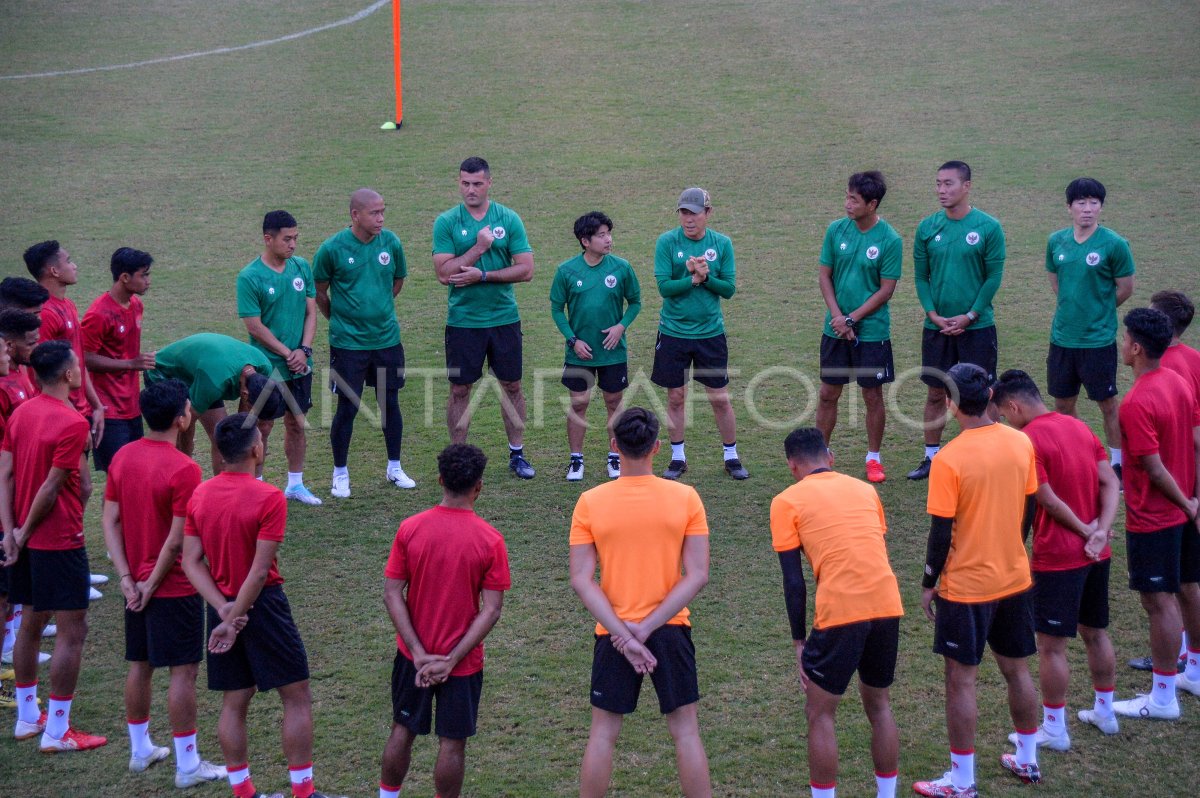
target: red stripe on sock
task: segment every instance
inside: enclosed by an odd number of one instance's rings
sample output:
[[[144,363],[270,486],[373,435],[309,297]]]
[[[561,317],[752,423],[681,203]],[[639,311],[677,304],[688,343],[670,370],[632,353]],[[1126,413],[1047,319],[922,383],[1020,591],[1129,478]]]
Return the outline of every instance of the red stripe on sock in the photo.
[[[810,786],[815,789],[834,789],[836,786],[836,782],[826,783],[825,784],[816,782],[810,781]]]
[[[48,699],[54,701],[69,701],[73,700],[73,695],[63,696],[58,696],[53,694],[49,694]]]
[[[294,771],[307,769],[312,767],[312,763],[311,761],[308,763],[297,766],[289,766],[289,771]]]
[[[178,738],[182,738],[194,735],[197,733],[197,729],[191,729],[193,730],[182,732],[173,732],[173,737]],[[246,768],[246,765],[241,766]]]
[[[1094,686],[1094,690],[1097,692],[1115,692],[1115,685],[1112,686]]]
[[[1200,648],[1195,648],[1195,649],[1188,645],[1187,650],[1187,651],[1192,654],[1196,654],[1200,655]]]
[[[248,762],[236,765],[232,764],[227,764],[227,771],[232,773],[238,771],[248,769]]]
[[[960,755],[958,756],[967,755],[972,755],[975,753],[973,748],[965,750],[958,750],[951,748],[950,751],[952,755]]]
[[[898,776],[898,770],[887,773],[881,773],[877,772],[875,773],[876,777],[881,778],[892,778]]]
[[[34,688],[38,686],[38,681],[33,681],[35,682],[25,683],[15,682],[15,687],[21,689]]]
[[[1168,671],[1161,671],[1157,669],[1153,669],[1152,671],[1155,675],[1166,676],[1176,676],[1178,672],[1174,670]]]
[[[1033,735],[1037,733],[1037,728],[1035,727],[1031,729],[1025,730],[1018,728],[1015,729],[1018,734],[1023,735]]]
[[[148,722],[150,718],[149,716],[139,719],[127,718],[127,723],[131,725],[139,725]]]
[[[385,784],[381,781],[379,785],[381,789],[388,791],[399,791],[402,787],[402,785],[397,785],[393,786]]]
[[[1065,706],[1065,702],[1056,705],[1052,704],[1044,703],[1043,706],[1048,709],[1057,710],[1062,710]]]

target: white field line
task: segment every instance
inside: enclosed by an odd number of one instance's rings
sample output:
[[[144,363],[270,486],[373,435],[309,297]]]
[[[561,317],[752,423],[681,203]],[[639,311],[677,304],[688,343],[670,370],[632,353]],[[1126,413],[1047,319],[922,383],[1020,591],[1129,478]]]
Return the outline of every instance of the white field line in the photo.
[[[14,80],[47,78],[136,68],[258,48],[269,46],[297,39],[328,30],[360,21],[389,3],[393,0],[378,0],[369,6],[350,16],[340,20],[276,38],[239,45],[145,60],[121,64],[56,71],[10,75],[0,75],[0,80]]]

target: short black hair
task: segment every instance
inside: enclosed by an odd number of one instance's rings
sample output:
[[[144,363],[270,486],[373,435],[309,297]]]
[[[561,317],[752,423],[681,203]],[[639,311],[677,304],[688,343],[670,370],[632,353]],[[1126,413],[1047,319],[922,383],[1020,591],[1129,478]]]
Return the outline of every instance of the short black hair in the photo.
[[[288,212],[284,210],[274,210],[265,214],[262,225],[262,232],[267,235],[276,236],[282,229],[294,228],[298,226],[296,219]]]
[[[998,405],[1010,399],[1023,400],[1029,402],[1044,402],[1043,398],[1035,381],[1024,371],[1017,369],[1010,369],[1001,374],[997,381],[992,385],[992,401]]]
[[[240,412],[223,418],[216,426],[214,438],[218,451],[225,462],[231,464],[241,462],[247,457],[259,434],[255,421],[252,414]]]
[[[801,427],[794,430],[787,435],[784,441],[784,450],[786,458],[790,461],[802,462],[813,461],[828,453],[827,443],[821,430],[814,427]]]
[[[981,416],[986,412],[991,396],[991,381],[986,370],[978,365],[964,362],[955,365],[946,372],[947,379],[952,385],[957,395],[955,403],[965,415],[976,417]]]
[[[282,385],[255,371],[246,380],[247,398],[252,408],[250,412],[258,419],[267,420],[274,420],[283,416],[286,411],[287,406],[282,394]]]
[[[460,163],[460,172],[464,172],[469,174],[473,174],[482,172],[490,175],[490,168],[488,162],[483,158],[476,156],[471,156]]]
[[[1161,311],[1153,308],[1135,308],[1125,315],[1123,323],[1131,339],[1142,347],[1148,358],[1155,360],[1160,359],[1170,344],[1173,334],[1173,324],[1167,315]]]
[[[30,363],[42,385],[53,385],[60,381],[64,373],[72,364],[75,359],[74,351],[70,342],[63,340],[50,340],[38,344],[33,350],[30,356]]]
[[[47,240],[30,246],[23,254],[24,261],[28,270],[35,280],[40,280],[44,273],[46,266],[57,254],[61,249],[60,243],[56,240]]]
[[[585,237],[589,239],[596,234],[601,226],[607,226],[611,233],[614,225],[610,217],[600,211],[593,211],[580,216],[574,223],[574,234],[582,248]]]
[[[658,438],[659,430],[659,421],[654,413],[644,408],[635,406],[627,409],[618,417],[613,426],[613,435],[620,453],[632,458],[641,458],[649,454]]]
[[[865,203],[876,201],[876,208],[884,197],[887,189],[885,179],[881,172],[873,170],[852,174],[848,181],[848,190],[861,196]]]
[[[177,379],[168,379],[149,384],[139,394],[140,409],[148,427],[155,432],[163,432],[170,428],[174,420],[185,413],[189,394],[186,384]]]
[[[1151,307],[1164,313],[1171,320],[1176,336],[1182,336],[1194,318],[1195,310],[1194,305],[1187,295],[1179,291],[1165,290],[1154,293],[1151,298]]]
[[[41,306],[49,299],[49,293],[46,288],[33,280],[21,277],[9,276],[0,281],[0,305],[26,310]]]
[[[2,308],[0,312],[0,337],[8,339],[21,339],[30,331],[38,330],[41,325],[41,318],[36,314],[15,308]]]
[[[141,270],[150,268],[153,263],[153,258],[149,253],[128,247],[121,247],[112,254],[110,262],[110,269],[114,282],[119,280],[121,274],[133,274]]]
[[[487,462],[487,458],[483,451],[475,446],[467,444],[450,444],[440,452],[437,459],[438,469],[443,486],[449,493],[460,496],[468,493],[481,481]]]
[[[960,180],[966,182],[971,180],[971,169],[969,165],[962,161],[958,160],[951,160],[942,164],[937,171],[954,170],[958,172]]]
[[[1068,206],[1078,199],[1093,198],[1098,199],[1103,206],[1106,195],[1106,189],[1100,181],[1089,177],[1080,177],[1070,182],[1065,190],[1066,200]]]

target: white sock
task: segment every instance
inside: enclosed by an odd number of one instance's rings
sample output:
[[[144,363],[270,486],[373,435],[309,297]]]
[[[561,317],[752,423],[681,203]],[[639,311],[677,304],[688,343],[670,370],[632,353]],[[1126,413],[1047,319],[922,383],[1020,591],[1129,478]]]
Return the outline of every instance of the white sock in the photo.
[[[1037,747],[1036,740],[1036,727],[1035,729],[1023,731],[1017,729],[1017,742],[1015,754],[1016,761],[1018,765],[1037,764],[1037,758],[1036,751]]]
[[[288,766],[289,774],[291,784],[294,792],[296,787],[307,783],[311,785],[313,778],[313,770],[311,762],[303,766],[297,767]]]
[[[685,461],[686,457],[685,458],[684,442],[681,441],[677,443],[671,441],[672,456],[671,460]]]
[[[333,470],[333,477],[344,477],[348,478],[348,467],[344,466],[340,467],[335,466]]]
[[[885,775],[876,773],[875,776],[877,787],[877,794],[876,798],[895,798],[898,776],[898,772],[893,772],[889,775]]]
[[[263,482],[264,480],[264,476],[260,475],[256,477],[257,481]]]
[[[927,444],[925,447],[925,456],[931,459],[937,454],[940,449],[940,444],[930,445]]]
[[[287,472],[287,489],[302,487],[303,483],[303,472]]]
[[[1174,671],[1168,674],[1153,669],[1153,676],[1152,689],[1150,699],[1160,706],[1170,705],[1175,699],[1175,687],[1176,675]]]
[[[401,787],[397,787],[393,788],[389,786],[385,785],[381,782],[379,786],[379,798],[399,798]]]
[[[387,470],[390,474],[390,472],[401,471],[402,469],[400,460],[388,460]]]
[[[1110,464],[1114,466],[1122,465],[1122,450],[1119,448],[1114,448],[1110,447]]]
[[[1066,733],[1066,709],[1065,704],[1057,706],[1053,706],[1043,703],[1043,727],[1047,735],[1059,736]]]
[[[952,785],[960,789],[965,789],[975,784],[974,751],[956,752],[951,749],[951,768],[950,773]]]
[[[143,757],[149,756],[153,751],[154,746],[149,737],[149,718],[139,721],[128,721],[127,725],[131,744],[131,751],[134,756]]]
[[[610,450],[608,454],[609,457],[618,457],[619,459],[619,453],[614,451]]]
[[[819,785],[810,781],[811,794],[812,798],[835,798],[836,794],[835,785]]]
[[[1193,649],[1189,647],[1187,653],[1185,675],[1188,680],[1192,682],[1200,682],[1200,649]]]
[[[198,750],[196,729],[182,734],[177,733],[173,736],[177,770],[187,773],[191,773],[199,767],[200,759]]]
[[[28,723],[37,723],[40,717],[37,698],[38,690],[38,684],[36,681],[26,686],[16,685],[15,690],[17,705],[17,716],[19,720]]]
[[[227,768],[227,777],[231,787],[235,788],[242,783],[251,780],[250,772],[248,764],[236,768],[231,766]]]
[[[19,630],[23,620],[23,604],[18,604],[13,606],[12,612],[13,612],[13,630],[14,636]]]
[[[738,455],[736,446],[736,442],[729,444],[723,444],[723,452],[724,460],[728,461],[729,460],[738,459]]]
[[[570,452],[570,459],[576,459],[582,460],[583,456],[582,452]]]
[[[1114,717],[1114,712],[1112,706],[1114,694],[1114,687],[1101,688],[1097,687],[1094,690],[1095,697],[1093,711],[1097,717],[1108,718]]]
[[[59,697],[51,695],[48,702],[48,709],[45,733],[56,739],[62,739],[69,729],[70,712],[73,696]]]
[[[881,463],[881,457],[880,452],[876,451],[868,451],[865,458],[866,463],[872,461]]]
[[[15,619],[10,610],[10,614],[5,621],[2,648],[3,653],[11,651],[15,642],[15,638],[14,625]]]
[[[1188,650],[1188,639],[1186,629],[1184,629],[1181,634],[1181,645],[1178,659],[1186,661]]]

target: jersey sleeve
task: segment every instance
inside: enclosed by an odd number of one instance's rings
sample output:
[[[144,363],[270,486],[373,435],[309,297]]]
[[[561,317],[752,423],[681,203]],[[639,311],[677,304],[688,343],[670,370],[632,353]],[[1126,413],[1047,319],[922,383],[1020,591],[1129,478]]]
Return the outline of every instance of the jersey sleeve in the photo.
[[[901,238],[897,235],[888,238],[884,245],[880,265],[880,278],[885,279],[899,280],[902,274],[903,243]]]
[[[619,323],[627,329],[641,312],[641,292],[640,283],[632,265],[626,264],[624,287],[624,295],[627,305],[626,310]]]
[[[196,504],[197,504],[195,497],[189,500],[186,509],[184,531],[184,536],[200,538],[200,534],[195,517]]]
[[[684,532],[684,536],[709,536],[709,528],[707,523],[706,512],[699,494],[689,486],[688,504],[689,508],[688,515],[688,522]]]
[[[958,490],[958,477],[954,469],[945,463],[945,458],[933,457],[928,481],[927,514],[944,518],[954,518],[957,512]]]
[[[393,242],[390,248],[392,257],[393,269],[393,279],[403,279],[407,277],[408,272],[406,258],[402,242],[398,237],[393,236]]]
[[[302,276],[305,281],[305,296],[309,299],[314,299],[316,295],[315,281],[312,268],[308,262],[302,258],[297,258],[297,264]]]
[[[42,323],[39,329],[39,343],[51,340],[66,340],[67,336],[64,328],[63,321],[60,315],[54,311],[43,308],[40,318]]]
[[[1058,267],[1053,255],[1055,237],[1052,234],[1047,241],[1045,253],[1045,268],[1047,272],[1057,274]]]
[[[565,309],[568,297],[567,278],[564,268],[565,264],[561,264],[556,272],[551,285],[549,298],[550,300],[551,316],[557,328],[565,338],[570,338],[573,334]]]
[[[1024,491],[1027,496],[1036,493],[1040,482],[1038,476],[1035,451],[1031,442],[1026,441],[1026,445],[1028,454],[1026,483]]]
[[[1135,267],[1130,247],[1126,240],[1119,238],[1110,253],[1109,264],[1112,279],[1127,277],[1135,275]]]
[[[80,460],[86,447],[90,430],[87,422],[80,417],[78,423],[71,423],[64,432],[55,445],[52,462],[52,466],[66,470],[74,470],[80,468]]]
[[[171,497],[172,515],[176,517],[185,517],[190,500],[196,488],[201,483],[202,473],[198,464],[191,462],[184,468],[179,469],[174,475],[171,482]]]
[[[107,472],[104,493],[104,501],[117,501],[119,496],[119,485],[121,481],[121,470],[119,466],[118,461],[114,458],[110,464]]]
[[[398,529],[393,541],[384,573],[385,577],[390,579],[407,581],[410,577],[408,565],[403,522]]]
[[[569,539],[569,545],[582,545],[595,543],[590,524],[590,510],[586,495],[581,495],[576,504],[572,517]]]
[[[456,255],[453,231],[449,219],[442,215],[435,220],[432,234],[433,254],[445,254]]]
[[[335,271],[335,265],[333,256],[325,242],[319,247],[314,257],[313,266],[313,277],[314,281],[326,283],[330,282]]]
[[[834,242],[836,237],[835,233],[836,221],[828,226],[824,236],[819,259],[819,265],[832,269],[834,266],[835,253],[836,254]]]
[[[81,335],[84,353],[97,353],[101,351],[108,332],[105,317],[92,305],[80,321]]]
[[[269,494],[263,503],[263,509],[259,519],[259,531],[256,539],[277,542],[283,542],[285,534],[287,517],[286,500],[282,491],[275,489]]]
[[[1159,443],[1152,416],[1148,409],[1135,399],[1135,401],[1124,401],[1119,408],[1119,419],[1123,437],[1123,451],[1132,456],[1152,455],[1159,453]]]
[[[244,269],[238,276],[236,285],[237,311],[239,318],[247,318],[261,316],[262,312],[261,296],[258,287]]]
[[[506,591],[511,588],[511,577],[506,546],[502,537],[497,533],[495,542],[492,548],[492,557],[482,583],[482,588],[487,590]]]
[[[520,217],[514,213],[510,213],[509,226],[507,230],[508,250],[510,256],[520,254],[532,252],[532,248],[529,242],[524,224]]]
[[[780,496],[776,496],[771,503],[770,512],[770,527],[772,539],[772,547],[776,552],[789,551],[803,546],[799,534],[799,525],[794,507]]]
[[[927,246],[927,224],[923,221],[919,226],[914,236],[913,247],[913,265],[914,281],[919,301],[926,315],[935,310],[930,280],[930,271]]]
[[[874,498],[879,518],[880,526],[882,532],[885,536],[888,531],[888,527],[885,513],[882,502],[876,492]]]

